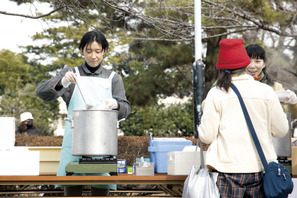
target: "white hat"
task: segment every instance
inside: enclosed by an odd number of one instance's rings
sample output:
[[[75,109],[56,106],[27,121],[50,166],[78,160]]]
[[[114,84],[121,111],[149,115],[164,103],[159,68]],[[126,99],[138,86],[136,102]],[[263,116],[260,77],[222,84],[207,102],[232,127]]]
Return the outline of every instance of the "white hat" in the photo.
[[[33,119],[33,117],[31,113],[29,112],[25,112],[20,115],[21,122],[22,122],[28,119]]]

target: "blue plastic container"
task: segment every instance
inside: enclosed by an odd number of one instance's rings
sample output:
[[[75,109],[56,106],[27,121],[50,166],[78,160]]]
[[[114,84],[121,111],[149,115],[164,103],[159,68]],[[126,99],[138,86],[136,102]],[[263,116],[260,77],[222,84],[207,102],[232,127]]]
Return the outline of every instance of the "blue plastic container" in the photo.
[[[182,151],[185,146],[189,146],[193,145],[191,141],[183,138],[157,138],[153,139],[150,135],[148,151],[150,152],[150,158],[151,162],[154,162],[154,169],[156,173],[167,173],[167,153],[173,151]]]

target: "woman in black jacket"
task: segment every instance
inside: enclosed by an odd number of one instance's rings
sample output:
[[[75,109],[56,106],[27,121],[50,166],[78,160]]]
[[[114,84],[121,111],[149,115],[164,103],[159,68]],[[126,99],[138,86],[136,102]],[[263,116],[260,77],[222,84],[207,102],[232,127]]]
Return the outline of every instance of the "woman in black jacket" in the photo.
[[[20,123],[16,132],[17,133],[29,136],[37,135],[41,135],[39,130],[37,128],[33,123],[33,117],[31,113],[29,112],[25,112],[20,115],[21,123]]]

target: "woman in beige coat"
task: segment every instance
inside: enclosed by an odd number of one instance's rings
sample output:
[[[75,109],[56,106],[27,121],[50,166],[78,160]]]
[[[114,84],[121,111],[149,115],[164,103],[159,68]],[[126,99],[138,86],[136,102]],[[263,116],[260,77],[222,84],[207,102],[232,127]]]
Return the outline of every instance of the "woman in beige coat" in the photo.
[[[205,100],[202,118],[198,129],[200,140],[206,144],[210,144],[206,154],[206,165],[215,171],[219,172],[217,183],[221,196],[226,198],[239,197],[264,197],[262,185],[263,167],[249,130],[236,94],[231,90],[230,86],[231,82],[238,88],[246,105],[266,158],[269,162],[273,161],[277,162],[277,157],[272,144],[272,136],[279,138],[285,136],[288,130],[288,122],[285,114],[280,104],[277,96],[271,87],[263,83],[258,82],[250,75],[245,72],[245,68],[250,64],[250,59],[243,45],[243,40],[239,39],[225,39],[220,42],[220,49],[217,63],[217,67],[220,71],[216,86],[209,91]]]

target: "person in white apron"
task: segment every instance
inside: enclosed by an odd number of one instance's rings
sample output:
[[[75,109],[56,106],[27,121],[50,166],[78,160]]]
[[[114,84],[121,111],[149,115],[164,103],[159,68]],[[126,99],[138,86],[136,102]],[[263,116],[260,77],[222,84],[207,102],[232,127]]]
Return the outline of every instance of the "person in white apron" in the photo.
[[[121,77],[116,73],[103,68],[101,63],[108,48],[108,43],[104,35],[100,32],[95,30],[86,33],[82,39],[79,48],[84,56],[86,61],[85,63],[74,69],[64,68],[58,75],[53,77],[49,80],[41,82],[37,87],[36,94],[45,101],[49,101],[57,98],[61,96],[66,103],[68,108],[68,118],[72,120],[72,110],[82,110],[86,109],[87,105],[94,106],[100,104],[104,104],[103,108],[118,110],[118,119],[126,118],[129,114],[130,110],[130,105],[125,95],[125,91]],[[77,162],[81,156],[72,156],[71,148],[72,144],[72,130],[69,122],[66,122],[61,154],[61,158],[57,174],[57,176],[66,176],[65,167],[70,162]],[[109,194],[109,189],[116,189],[116,185],[92,185],[91,191],[91,195],[95,195],[100,196]],[[64,196],[80,196],[83,190],[82,186],[64,186]],[[73,174],[76,175],[104,175],[108,176],[110,174],[107,173],[103,174]],[[78,89],[77,82],[79,82],[79,87]]]

